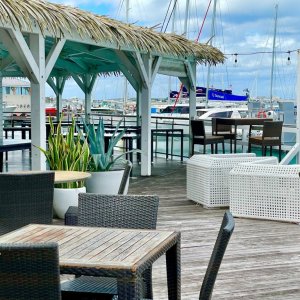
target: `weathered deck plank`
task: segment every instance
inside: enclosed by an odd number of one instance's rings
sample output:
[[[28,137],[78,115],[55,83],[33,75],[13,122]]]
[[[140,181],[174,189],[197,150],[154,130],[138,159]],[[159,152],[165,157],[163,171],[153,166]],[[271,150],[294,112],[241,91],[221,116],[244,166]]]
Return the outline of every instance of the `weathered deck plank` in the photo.
[[[282,300],[291,300],[300,299],[300,225],[273,221],[242,219],[236,219],[236,227],[224,258],[214,290],[213,299]],[[138,177],[138,166],[134,168],[134,174],[138,178],[131,179],[129,193],[134,194],[156,194],[160,196],[158,223],[158,229],[176,229],[182,231],[182,299],[190,300],[198,299],[200,287],[225,209],[205,209],[201,206],[194,203],[186,198],[186,182],[185,165],[178,162],[162,160],[153,166],[153,177]],[[164,259],[162,258],[154,264],[154,293],[155,299],[163,300],[167,298],[167,289]],[[13,154],[9,154],[9,170],[19,169],[29,169],[27,154],[17,154],[16,161]]]
[[[214,290],[213,299],[300,299],[300,225],[281,222],[235,218],[236,227],[224,258]],[[160,196],[158,223],[158,229],[176,229],[182,231],[182,299],[198,299],[199,292],[201,284],[225,209],[205,209],[201,206],[194,203],[186,198],[186,175],[185,164],[167,162],[166,164],[160,164],[153,169],[155,175],[148,178],[139,178],[131,181],[129,193],[134,194],[156,194]],[[155,299],[167,299],[166,280],[164,262],[161,258],[154,266],[154,291]]]

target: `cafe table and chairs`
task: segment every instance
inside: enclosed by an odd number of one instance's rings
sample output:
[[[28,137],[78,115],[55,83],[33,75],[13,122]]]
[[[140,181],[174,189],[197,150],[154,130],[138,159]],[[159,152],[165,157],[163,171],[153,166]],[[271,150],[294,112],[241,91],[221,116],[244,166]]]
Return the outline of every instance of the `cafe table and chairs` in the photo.
[[[139,229],[128,229],[51,225],[31,224],[0,237],[0,243],[37,243],[56,242],[59,246],[59,262],[61,274],[67,274],[93,276],[105,276],[117,278],[118,286],[124,287],[118,290],[118,300],[131,299],[140,299],[141,293],[141,279],[142,273],[160,257],[165,254],[166,260],[168,295],[168,299],[180,299],[180,282],[181,278],[180,265],[180,232],[172,231],[149,230]]]
[[[253,118],[212,118],[212,122],[215,122],[216,126],[221,125],[230,125],[234,127],[233,134],[234,132],[234,148],[233,152],[236,153],[237,151],[237,128],[241,126],[262,125],[263,125],[265,121],[270,121],[273,119]]]

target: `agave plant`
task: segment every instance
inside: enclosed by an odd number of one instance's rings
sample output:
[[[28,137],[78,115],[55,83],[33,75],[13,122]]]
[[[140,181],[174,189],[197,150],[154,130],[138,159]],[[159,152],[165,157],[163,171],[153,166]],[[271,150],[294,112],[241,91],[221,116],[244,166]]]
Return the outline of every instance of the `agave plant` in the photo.
[[[126,128],[119,130],[122,120],[119,121],[115,129],[110,138],[107,150],[105,148],[105,133],[104,122],[102,118],[99,118],[98,126],[93,123],[87,123],[83,120],[84,129],[88,143],[90,151],[90,160],[88,170],[95,172],[108,171],[114,166],[116,162],[126,154],[134,151],[135,152],[140,150],[134,150],[122,153],[116,156],[114,156],[113,152],[114,148],[124,135],[126,131]],[[84,134],[80,131],[82,136]]]
[[[49,118],[50,129],[50,133],[48,139],[48,146],[47,150],[40,147],[38,147],[44,154],[51,170],[85,171],[86,171],[88,166],[89,160],[89,149],[87,141],[82,135],[80,132],[76,137],[75,133],[76,125],[75,118],[72,118],[72,123],[69,127],[67,132],[65,135],[62,131],[61,125],[62,119],[58,123],[57,127],[55,127],[51,118]],[[72,183],[65,183],[57,185],[57,187],[71,188],[83,186],[83,182],[74,182]]]

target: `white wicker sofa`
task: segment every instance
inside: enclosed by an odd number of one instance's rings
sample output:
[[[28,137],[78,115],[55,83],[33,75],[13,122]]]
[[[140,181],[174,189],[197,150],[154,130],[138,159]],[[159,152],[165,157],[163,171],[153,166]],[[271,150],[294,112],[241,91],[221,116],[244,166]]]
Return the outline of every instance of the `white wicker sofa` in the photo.
[[[192,156],[187,162],[187,198],[201,204],[206,208],[223,207],[229,206],[229,171],[235,166],[240,163],[250,162],[260,160],[263,158],[257,156],[253,153],[239,153],[237,154],[223,154],[205,155],[201,154]]]
[[[300,165],[281,165],[265,160],[252,163],[247,163],[239,164],[230,171],[230,178],[229,182],[230,190],[230,210],[234,216],[239,217],[255,218],[293,222],[300,223],[300,179],[299,175],[300,169]]]

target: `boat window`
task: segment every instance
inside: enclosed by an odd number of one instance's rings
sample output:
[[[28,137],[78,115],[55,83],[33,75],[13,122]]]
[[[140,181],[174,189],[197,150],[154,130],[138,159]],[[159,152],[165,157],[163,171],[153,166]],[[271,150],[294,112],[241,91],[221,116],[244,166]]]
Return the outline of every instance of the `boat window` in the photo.
[[[230,118],[232,114],[232,111],[226,111],[222,112],[217,112],[213,113],[208,117],[217,118]]]

